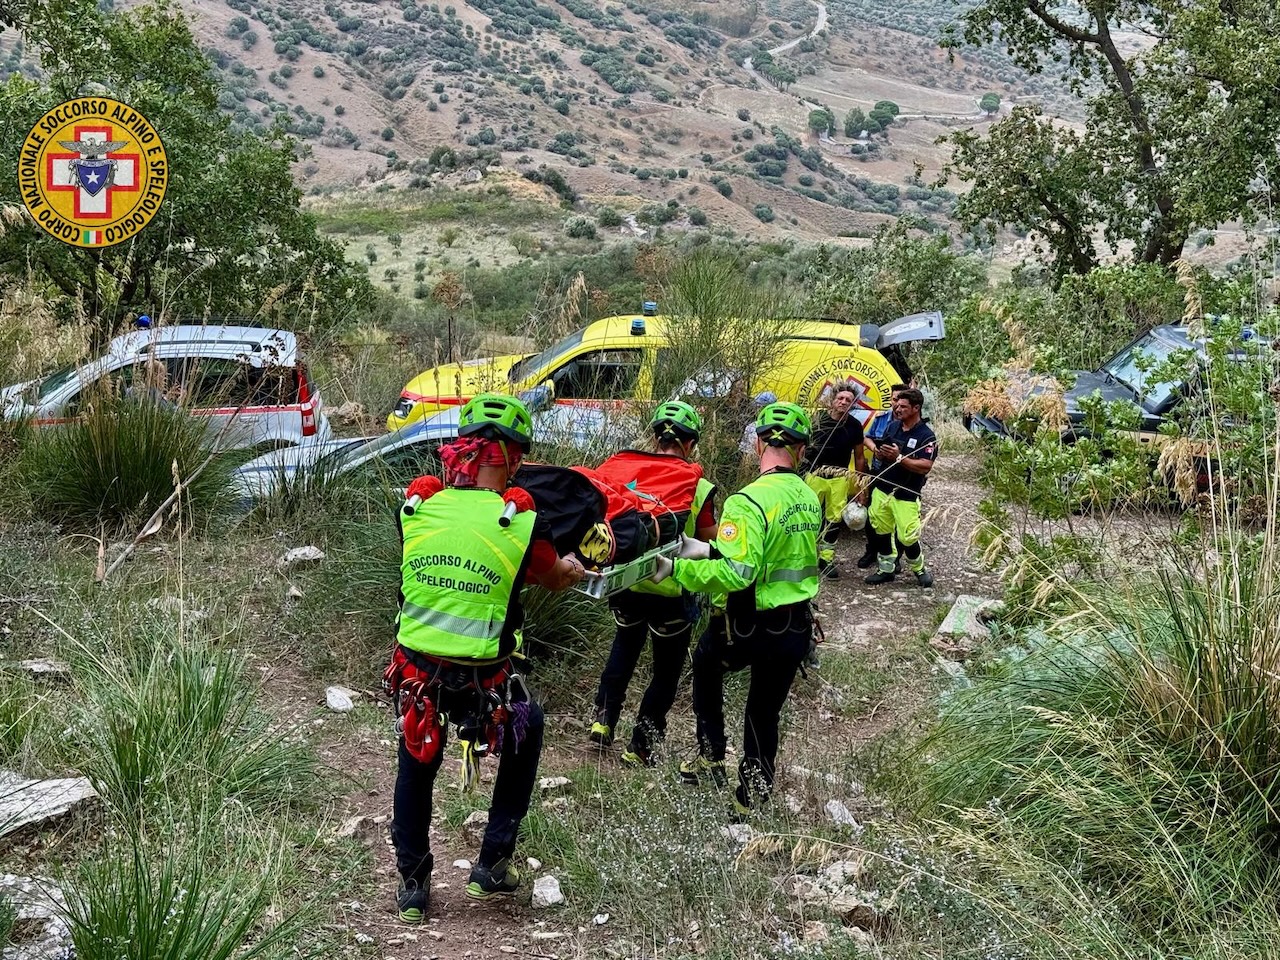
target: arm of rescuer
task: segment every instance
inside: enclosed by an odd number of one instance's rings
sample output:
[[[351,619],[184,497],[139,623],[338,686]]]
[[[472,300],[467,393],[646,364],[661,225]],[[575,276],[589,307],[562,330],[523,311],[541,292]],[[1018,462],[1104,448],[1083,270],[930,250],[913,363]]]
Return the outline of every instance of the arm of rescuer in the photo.
[[[754,582],[762,564],[765,533],[764,518],[758,508],[744,496],[735,493],[726,499],[716,541],[711,546],[711,558],[698,560],[677,558],[671,561],[670,574],[677,583],[688,591],[698,593],[731,593],[744,589]]]
[[[574,556],[560,557],[552,543],[549,525],[539,516],[534,523],[533,539],[530,548],[530,559],[526,574],[526,583],[534,583],[550,591],[556,592],[571,588],[585,576],[584,566]],[[532,497],[522,488],[512,487],[503,492],[504,501],[515,504],[518,512],[535,509]]]
[[[715,503],[716,491],[713,487],[704,501],[701,509],[695,521],[694,532],[696,539],[706,542],[711,542],[716,538],[719,526],[715,510]]]
[[[908,471],[916,474],[927,475],[933,467],[937,452],[937,442],[936,438],[924,444],[920,450],[904,456],[896,444],[882,444],[879,449],[879,454],[884,461],[898,464]]]

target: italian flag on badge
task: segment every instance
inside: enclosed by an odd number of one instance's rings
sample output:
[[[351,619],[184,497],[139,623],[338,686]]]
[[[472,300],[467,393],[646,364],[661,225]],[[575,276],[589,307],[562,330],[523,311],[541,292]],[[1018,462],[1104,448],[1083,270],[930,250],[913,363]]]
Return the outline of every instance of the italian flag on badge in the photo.
[[[101,231],[83,229],[82,243],[87,244],[99,244],[101,241]]]

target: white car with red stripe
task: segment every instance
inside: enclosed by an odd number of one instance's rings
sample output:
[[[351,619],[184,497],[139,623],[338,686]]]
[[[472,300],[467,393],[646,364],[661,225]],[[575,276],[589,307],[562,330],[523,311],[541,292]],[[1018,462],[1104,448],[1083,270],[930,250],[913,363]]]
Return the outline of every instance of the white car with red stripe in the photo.
[[[226,449],[327,440],[332,435],[321,397],[302,360],[295,334],[272,328],[232,325],[176,325],[142,329],[114,338],[103,356],[33,381],[0,388],[0,411],[5,419],[25,419],[37,426],[51,426],[75,420],[85,400],[106,389],[120,395],[142,390],[208,420],[210,433],[221,437],[219,445]]]

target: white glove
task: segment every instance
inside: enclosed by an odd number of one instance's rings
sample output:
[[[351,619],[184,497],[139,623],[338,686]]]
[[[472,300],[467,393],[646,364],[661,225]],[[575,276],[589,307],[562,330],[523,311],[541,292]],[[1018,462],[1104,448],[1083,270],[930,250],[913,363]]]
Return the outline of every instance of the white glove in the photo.
[[[655,570],[649,579],[655,583],[659,583],[671,576],[674,566],[673,560],[665,556],[659,556],[656,560]]]
[[[710,558],[710,543],[681,535],[680,540],[680,547],[676,555],[683,559],[705,560]]]

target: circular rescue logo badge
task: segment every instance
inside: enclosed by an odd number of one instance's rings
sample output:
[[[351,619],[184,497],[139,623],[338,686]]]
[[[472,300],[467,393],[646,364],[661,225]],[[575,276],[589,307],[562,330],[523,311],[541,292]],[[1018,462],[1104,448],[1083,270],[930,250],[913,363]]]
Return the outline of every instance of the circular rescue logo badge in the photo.
[[[47,233],[66,243],[81,247],[102,247],[121,243],[136,235],[155,216],[164,198],[168,181],[167,159],[161,139],[149,121],[124,103],[102,97],[82,97],[56,105],[41,117],[24,141],[19,158],[18,179],[22,200],[34,219]]]

